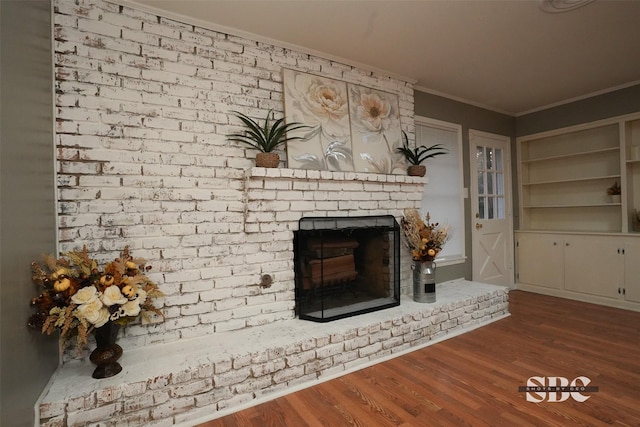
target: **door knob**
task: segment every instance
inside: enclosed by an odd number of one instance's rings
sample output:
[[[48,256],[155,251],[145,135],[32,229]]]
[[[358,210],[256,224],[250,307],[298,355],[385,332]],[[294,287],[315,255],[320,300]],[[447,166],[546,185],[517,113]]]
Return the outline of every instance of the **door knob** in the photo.
[[[483,227],[482,224],[478,223],[476,223],[475,226],[476,229],[481,229]]]

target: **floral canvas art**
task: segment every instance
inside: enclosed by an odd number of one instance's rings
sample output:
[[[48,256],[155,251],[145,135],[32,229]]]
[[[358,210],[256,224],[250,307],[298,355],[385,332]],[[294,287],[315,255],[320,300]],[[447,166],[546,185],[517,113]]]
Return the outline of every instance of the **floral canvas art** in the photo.
[[[295,133],[303,139],[287,143],[287,159],[289,168],[339,171],[349,171],[383,173],[405,173],[406,167],[401,153],[397,152],[396,148],[401,146],[401,130],[399,117],[398,96],[392,94],[306,73],[285,69],[283,73],[285,110],[287,120],[304,123],[312,128]]]
[[[348,85],[349,97],[351,133],[354,167],[356,171],[391,174],[396,173],[404,173],[406,168],[403,155],[396,149],[401,146],[402,135],[399,120],[399,105],[397,95],[355,85]]]
[[[295,133],[299,136],[303,133],[304,139],[287,143],[287,156],[289,168],[341,171],[353,171],[353,165],[349,125],[349,115],[347,85],[343,82],[296,71],[285,69],[283,73],[285,95],[284,93],[286,115],[288,120],[304,123],[312,127],[309,131]]]

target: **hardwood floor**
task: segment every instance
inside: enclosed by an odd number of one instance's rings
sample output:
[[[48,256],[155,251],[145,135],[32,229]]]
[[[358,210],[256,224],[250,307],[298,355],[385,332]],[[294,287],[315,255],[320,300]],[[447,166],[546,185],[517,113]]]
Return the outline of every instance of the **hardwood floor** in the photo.
[[[640,313],[611,308],[519,291],[510,291],[510,317],[454,338],[312,387],[201,425],[200,427],[331,426],[590,426],[608,425],[623,426],[640,426]],[[518,390],[531,376],[564,377],[570,381],[578,376],[587,376],[592,382],[588,385],[600,387],[597,392],[584,393],[589,399],[581,403],[570,397],[566,401],[533,403],[526,400],[525,393]]]

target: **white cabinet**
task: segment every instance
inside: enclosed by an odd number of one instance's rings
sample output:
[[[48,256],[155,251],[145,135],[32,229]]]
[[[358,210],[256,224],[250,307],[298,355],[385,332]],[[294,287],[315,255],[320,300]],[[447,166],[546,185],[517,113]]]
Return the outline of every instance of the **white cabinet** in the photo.
[[[517,285],[518,289],[640,311],[640,236],[632,236],[599,234],[524,232],[516,232]]]
[[[624,246],[624,256],[625,260],[624,269],[624,285],[620,291],[625,300],[640,303],[640,238],[626,238]]]
[[[573,235],[565,236],[564,249],[565,290],[611,298],[618,298],[618,289],[624,287],[624,258],[620,238],[607,236]]]
[[[516,235],[516,253],[518,269],[518,281],[524,283],[540,286],[547,288],[562,289],[564,281],[564,253],[562,236],[557,235],[539,234],[525,234],[524,233]]]

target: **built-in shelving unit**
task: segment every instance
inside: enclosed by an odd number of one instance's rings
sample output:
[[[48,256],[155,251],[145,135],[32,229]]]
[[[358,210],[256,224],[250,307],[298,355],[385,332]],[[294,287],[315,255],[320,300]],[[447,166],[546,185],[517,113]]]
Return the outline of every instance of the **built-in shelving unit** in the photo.
[[[624,125],[624,144],[626,157],[625,158],[625,172],[626,182],[624,182],[627,191],[623,193],[624,199],[628,208],[625,212],[627,213],[627,223],[631,232],[640,232],[640,223],[634,221],[634,211],[640,211],[640,117],[639,119],[627,121]]]
[[[519,209],[520,223],[516,236],[517,288],[531,291],[640,311],[640,226],[634,220],[634,212],[640,209],[640,113],[518,138]],[[606,191],[616,182],[621,186],[621,196],[613,199]]]
[[[605,121],[523,137],[518,140],[518,164],[520,181],[520,229],[545,231],[630,232],[634,230],[632,216],[633,208],[640,209],[640,195],[636,194],[640,188],[640,116]],[[606,190],[616,182],[622,186],[622,197],[616,201],[608,195]]]

